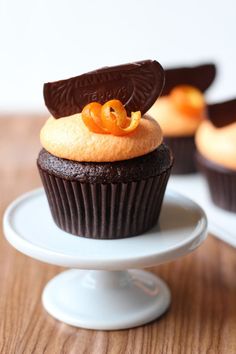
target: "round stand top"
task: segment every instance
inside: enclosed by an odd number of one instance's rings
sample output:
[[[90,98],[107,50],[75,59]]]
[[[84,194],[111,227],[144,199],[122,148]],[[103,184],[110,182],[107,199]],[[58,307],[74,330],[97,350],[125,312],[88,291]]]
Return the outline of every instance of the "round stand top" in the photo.
[[[198,205],[189,199],[175,192],[168,190],[165,195],[159,222],[156,226],[144,234],[134,237],[115,240],[97,240],[74,236],[59,229],[53,221],[43,189],[38,189],[25,194],[14,201],[7,209],[4,216],[4,228],[5,236],[12,246],[21,252],[38,260],[57,265],[68,267],[76,267],[82,269],[107,270],[119,270],[131,268],[142,268],[156,265],[167,261],[171,261],[192,251],[200,245],[206,237],[207,225],[207,220],[204,212]]]

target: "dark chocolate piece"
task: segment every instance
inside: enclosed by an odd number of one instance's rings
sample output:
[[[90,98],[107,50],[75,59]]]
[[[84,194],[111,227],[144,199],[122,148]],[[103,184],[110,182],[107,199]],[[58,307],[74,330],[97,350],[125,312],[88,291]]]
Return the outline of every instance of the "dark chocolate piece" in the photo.
[[[217,127],[223,127],[236,122],[236,99],[231,99],[233,100],[230,100],[213,104],[209,104],[208,107],[208,117],[213,124]]]
[[[102,104],[111,99],[119,99],[126,108],[128,115],[135,111],[141,111],[142,114],[146,113],[160,95],[162,91],[164,83],[164,71],[160,64],[156,61],[147,60],[134,63],[111,67],[102,68],[70,79],[44,84],[44,97],[45,103],[48,109],[55,118],[63,117],[75,114],[81,112],[84,106],[91,102],[96,101]]]
[[[216,74],[216,66],[213,64],[198,65],[200,66],[188,67],[170,68],[165,69],[165,85],[162,92],[162,96],[168,95],[173,88],[178,85],[189,85],[193,86],[197,88],[203,92],[211,85],[215,78]]]
[[[54,175],[57,177],[69,180],[79,181],[82,183],[127,183],[131,181],[137,181],[161,174],[173,164],[173,158],[167,146],[163,144],[152,152],[142,156],[128,160],[112,162],[78,162],[56,157],[51,154],[44,149],[42,149],[39,155],[37,163],[41,168],[49,173]]]

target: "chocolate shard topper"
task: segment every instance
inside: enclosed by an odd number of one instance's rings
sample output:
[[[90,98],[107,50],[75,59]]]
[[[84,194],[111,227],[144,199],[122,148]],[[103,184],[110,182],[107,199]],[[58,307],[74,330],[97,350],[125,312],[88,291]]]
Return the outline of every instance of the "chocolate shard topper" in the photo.
[[[59,118],[75,114],[81,112],[84,106],[91,102],[96,101],[102,104],[111,99],[119,99],[125,107],[128,115],[135,111],[141,111],[142,115],[149,109],[160,95],[164,85],[164,71],[162,67],[157,61],[146,60],[138,62],[111,67],[102,68],[79,76],[64,80],[44,84],[44,97],[45,103],[49,111],[55,118]]]
[[[165,72],[165,84],[164,88],[162,92],[162,96],[168,95],[172,89],[176,86],[181,85],[190,85],[198,88],[201,92],[205,92],[210,85],[211,85],[215,78],[216,74],[216,66],[211,63],[192,67],[166,68]]]
[[[208,108],[208,117],[209,119],[216,127],[220,128],[236,122],[236,99],[232,99],[230,100],[221,102],[213,104],[209,104],[207,108]]]

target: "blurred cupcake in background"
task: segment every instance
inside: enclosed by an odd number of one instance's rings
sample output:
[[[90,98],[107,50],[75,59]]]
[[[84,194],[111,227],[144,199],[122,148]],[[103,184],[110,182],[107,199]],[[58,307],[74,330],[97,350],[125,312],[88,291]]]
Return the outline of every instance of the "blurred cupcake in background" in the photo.
[[[236,99],[231,100],[214,104],[208,106],[208,112],[209,120],[202,122],[196,134],[197,158],[199,168],[207,180],[212,200],[217,206],[232,212],[236,212]]]
[[[206,106],[204,93],[215,79],[216,73],[216,68],[214,64],[207,64],[199,66],[174,68],[165,70],[165,85],[161,97],[154,104],[147,113],[156,119],[162,128],[165,142],[172,150],[175,160],[172,170],[172,174],[187,174],[196,172],[195,155],[196,149],[194,139],[195,134],[200,124],[206,117]]]

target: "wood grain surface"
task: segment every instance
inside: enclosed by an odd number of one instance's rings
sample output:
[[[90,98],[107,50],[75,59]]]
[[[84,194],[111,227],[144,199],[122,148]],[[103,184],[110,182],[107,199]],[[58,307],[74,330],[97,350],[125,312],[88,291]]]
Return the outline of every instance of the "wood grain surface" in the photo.
[[[0,252],[0,353],[8,354],[49,353],[47,354],[68,353],[104,354],[106,353],[119,354],[194,353],[204,354],[227,353],[236,353],[236,251],[232,248],[210,236],[204,244],[195,252],[177,261],[150,269],[155,273],[159,275],[168,283],[172,293],[172,303],[168,312],[158,320],[144,326],[134,329],[108,332],[87,330],[75,328],[56,321],[45,312],[41,303],[41,294],[46,282],[59,272],[61,268],[36,261],[16,251],[5,241],[1,227]],[[11,116],[0,118],[0,206],[1,220],[5,208],[15,197],[40,185],[40,181],[35,164],[35,160],[40,147],[38,139],[39,130],[45,117]]]

